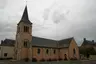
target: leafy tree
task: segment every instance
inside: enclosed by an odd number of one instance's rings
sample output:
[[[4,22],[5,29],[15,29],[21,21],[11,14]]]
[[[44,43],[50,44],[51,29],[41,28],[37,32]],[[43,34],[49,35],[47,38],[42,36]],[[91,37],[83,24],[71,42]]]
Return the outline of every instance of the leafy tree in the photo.
[[[91,54],[92,55],[96,55],[96,52],[94,48],[92,47],[90,47],[88,48],[83,47],[79,49],[80,53],[81,55],[82,53],[85,57],[89,58]]]

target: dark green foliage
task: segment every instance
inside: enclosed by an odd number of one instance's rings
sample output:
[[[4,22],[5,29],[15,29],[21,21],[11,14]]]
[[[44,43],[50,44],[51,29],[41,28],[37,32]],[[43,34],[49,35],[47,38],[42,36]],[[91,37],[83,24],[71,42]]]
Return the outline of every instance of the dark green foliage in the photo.
[[[92,47],[87,48],[83,47],[81,48],[80,49],[80,54],[83,54],[85,57],[89,58],[91,54],[92,55],[96,55],[96,52],[94,48]]]

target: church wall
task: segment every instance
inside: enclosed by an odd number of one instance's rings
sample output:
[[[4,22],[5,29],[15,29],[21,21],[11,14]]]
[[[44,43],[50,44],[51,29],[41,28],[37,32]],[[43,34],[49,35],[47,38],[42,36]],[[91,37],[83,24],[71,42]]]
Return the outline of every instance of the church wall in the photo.
[[[38,61],[42,60],[43,56],[43,48],[36,47],[32,47],[32,57],[37,59]],[[40,49],[40,53],[38,53],[38,49]]]
[[[77,59],[81,58],[79,56],[79,49],[74,39],[73,39],[70,44],[69,49],[69,58],[71,59],[76,57]],[[73,50],[73,49],[75,49],[75,55]]]
[[[14,58],[14,47],[10,46],[0,46],[1,47],[0,52],[0,58]]]
[[[28,58],[28,48],[22,48],[21,51],[21,59]]]
[[[53,60],[58,60],[58,49],[54,48],[52,48],[51,51],[50,59]],[[55,49],[55,54],[54,52]]]
[[[65,53],[67,57],[67,59],[69,59],[68,56],[68,48],[63,48],[61,49],[60,50],[59,55],[61,56],[59,58],[63,60],[65,59]]]
[[[46,60],[46,61],[50,59],[51,60],[57,60],[58,58],[58,49],[48,48],[43,48],[36,47],[32,47],[32,57],[37,59],[39,61],[43,59]],[[40,49],[40,54],[38,54],[38,49]],[[54,50],[56,50],[55,53],[54,55]],[[48,49],[48,53],[47,54],[47,49]]]

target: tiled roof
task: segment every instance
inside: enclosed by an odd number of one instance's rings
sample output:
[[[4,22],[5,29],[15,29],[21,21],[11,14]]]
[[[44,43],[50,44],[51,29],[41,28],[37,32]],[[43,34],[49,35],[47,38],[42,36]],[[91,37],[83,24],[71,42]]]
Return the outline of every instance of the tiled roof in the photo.
[[[72,37],[73,38],[69,38],[58,41],[59,47],[69,47],[70,44],[72,39],[74,38]]]

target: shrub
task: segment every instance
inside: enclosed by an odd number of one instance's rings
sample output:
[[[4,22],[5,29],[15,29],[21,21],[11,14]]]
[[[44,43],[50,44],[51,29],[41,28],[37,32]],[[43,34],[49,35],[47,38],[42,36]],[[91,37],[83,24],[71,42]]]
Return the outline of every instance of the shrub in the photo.
[[[0,58],[0,60],[3,60],[3,58]]]
[[[36,58],[32,58],[32,62],[37,62],[37,59]]]
[[[53,59],[52,61],[57,61],[57,59]]]
[[[42,59],[40,61],[44,62],[46,60]]]
[[[46,60],[49,61],[53,61],[50,59]]]
[[[63,59],[59,58],[59,62],[60,61]]]
[[[67,60],[67,58],[64,58],[64,60]]]
[[[27,58],[25,58],[24,61],[27,62],[30,60]]]
[[[77,58],[72,58],[69,60],[77,60]]]

